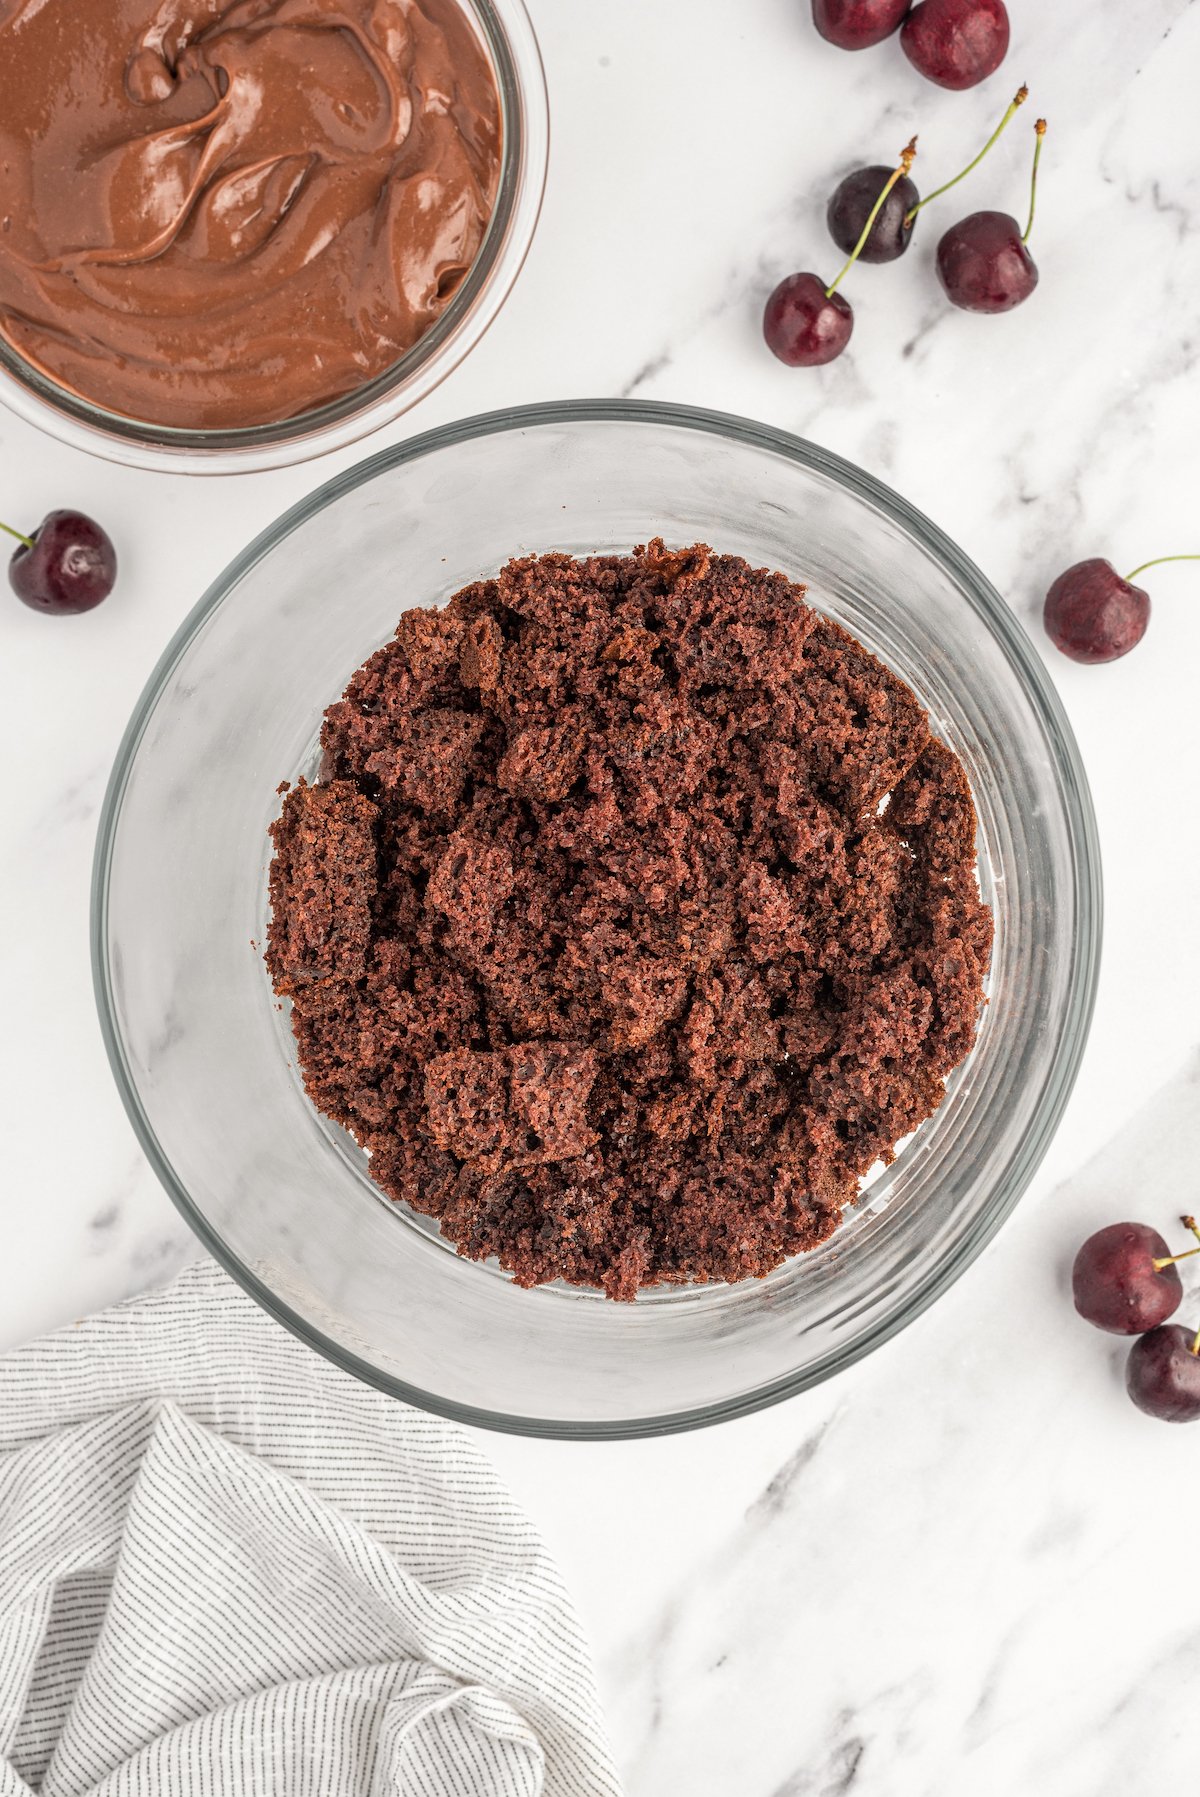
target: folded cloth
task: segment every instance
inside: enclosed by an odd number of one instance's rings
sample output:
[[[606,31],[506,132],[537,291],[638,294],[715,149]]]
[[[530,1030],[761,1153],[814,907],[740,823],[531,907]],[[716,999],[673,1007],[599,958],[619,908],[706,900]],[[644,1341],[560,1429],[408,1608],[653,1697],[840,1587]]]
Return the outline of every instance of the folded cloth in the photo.
[[[173,1285],[22,1348],[0,1361],[0,1797],[40,1790],[47,1797],[386,1797],[613,1797],[618,1790],[581,1631],[555,1565],[483,1457],[457,1428],[365,1387],[320,1358],[265,1315],[211,1262],[193,1267]]]

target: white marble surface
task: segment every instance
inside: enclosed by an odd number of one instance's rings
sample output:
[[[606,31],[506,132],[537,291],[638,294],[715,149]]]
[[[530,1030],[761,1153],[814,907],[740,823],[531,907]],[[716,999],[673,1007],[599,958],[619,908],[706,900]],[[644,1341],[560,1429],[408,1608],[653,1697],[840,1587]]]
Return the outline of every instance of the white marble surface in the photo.
[[[1200,545],[1195,439],[1200,379],[1200,151],[1194,125],[1200,46],[1198,0],[1013,0],[1015,46],[1006,68],[974,95],[947,95],[919,81],[894,46],[849,58],[815,39],[804,0],[531,0],[551,79],[555,144],[543,226],[517,292],[474,358],[392,436],[512,401],[632,391],[749,413],[810,436],[864,464],[933,516],[994,578],[1039,640],[1079,736],[1100,816],[1107,884],[1106,956],[1095,1026],[1078,1089],[1047,1161],[1007,1232],[955,1290],[900,1340],[824,1389],[722,1430],[652,1443],[579,1447],[490,1438],[490,1449],[562,1559],[594,1639],[613,1731],[632,1797],[1016,1797],[1145,1797],[1197,1788],[1200,1568],[1192,1512],[1200,1466],[1200,1433],[1156,1426],[1131,1410],[1119,1386],[1120,1350],[1073,1318],[1064,1269],[1090,1227],[1131,1213],[1161,1226],[1198,1202],[1200,948],[1194,782],[1200,602],[1195,571],[1161,570],[1151,633],[1132,658],[1106,670],[1073,667],[1037,637],[1038,596],[1063,563],[1097,553],[1123,564]],[[197,1251],[138,1151],[112,1086],[93,1013],[86,930],[91,845],[106,772],[128,712],[168,633],[251,533],[339,465],[215,483],[142,476],[75,455],[0,416],[0,514],[19,524],[71,503],[107,521],[122,551],[121,589],[100,612],[58,624],[0,602],[0,723],[4,751],[0,1227],[0,1346],[162,1279]],[[900,266],[851,278],[858,331],[847,358],[823,372],[787,372],[762,350],[757,323],[765,292],[791,267],[834,267],[821,216],[832,181],[857,160],[886,160],[919,128],[925,185],[972,152],[1022,77],[1034,87],[1029,111],[962,202],[1023,209],[1033,113],[1052,119],[1036,245],[1043,286],[1022,312],[990,322],[950,312],[932,281],[933,228]]]

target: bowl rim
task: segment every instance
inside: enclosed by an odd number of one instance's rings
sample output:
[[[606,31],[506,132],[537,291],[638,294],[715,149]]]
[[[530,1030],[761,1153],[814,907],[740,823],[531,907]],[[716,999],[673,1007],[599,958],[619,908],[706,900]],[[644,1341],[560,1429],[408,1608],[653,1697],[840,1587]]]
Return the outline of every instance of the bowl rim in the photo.
[[[1090,792],[1076,740],[1053,682],[1020,621],[980,570],[934,523],[885,484],[834,453],[785,431],[733,414],[670,402],[630,399],[584,399],[513,406],[451,422],[375,453],[322,484],[260,532],[211,584],[179,626],[149,676],[120,742],[100,812],[92,874],[90,936],[93,980],[102,1037],[122,1102],[144,1153],[169,1196],[208,1252],[270,1316],[339,1368],[392,1397],[466,1425],[543,1439],[610,1440],[663,1436],[749,1415],[810,1388],[865,1357],[919,1317],[967,1270],[1011,1216],[1049,1147],[1079,1071],[1095,1006],[1102,935],[1103,903],[1099,839]],[[108,956],[108,888],[114,840],[125,790],[142,738],[167,679],[193,639],[247,573],[297,527],[375,476],[466,440],[559,423],[613,422],[669,425],[762,448],[834,481],[899,524],[949,571],[1021,679],[1055,756],[1055,771],[1072,845],[1073,893],[1077,916],[1059,1050],[1046,1078],[1033,1121],[987,1205],[945,1261],[929,1269],[906,1299],[852,1342],[829,1351],[809,1366],[743,1393],[689,1410],[626,1420],[584,1422],[517,1416],[454,1402],[389,1375],[330,1338],[271,1291],[223,1242],[197,1208],[158,1143],[128,1066],[115,1014]]]
[[[349,447],[400,418],[442,383],[483,339],[507,301],[532,248],[544,199],[550,148],[549,98],[540,46],[524,0],[459,0],[488,55],[501,108],[501,158],[495,202],[476,256],[447,308],[402,356],[360,388],[292,417],[264,424],[207,429],[157,425],[122,414],[63,387],[41,371],[0,334],[0,406],[50,437],[104,460],[150,472],[218,476],[276,470]]]

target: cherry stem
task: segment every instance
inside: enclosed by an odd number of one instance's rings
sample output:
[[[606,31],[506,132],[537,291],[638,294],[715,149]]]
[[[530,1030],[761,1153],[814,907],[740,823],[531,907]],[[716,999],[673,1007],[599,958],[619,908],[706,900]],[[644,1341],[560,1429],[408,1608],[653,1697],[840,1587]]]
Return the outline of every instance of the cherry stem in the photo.
[[[957,184],[973,171],[984,158],[997,141],[1018,109],[1028,97],[1028,87],[1022,85],[1004,115],[1000,123],[975,158],[951,180],[936,189],[917,203],[905,216],[904,222],[905,228],[910,228],[918,213],[922,208]]]
[[[1200,1226],[1194,1216],[1187,1215],[1182,1218],[1183,1225],[1200,1239]],[[1198,1331],[1191,1344],[1191,1353],[1200,1357],[1200,1331]],[[1178,558],[1182,560],[1191,558]]]
[[[0,529],[6,532],[30,549],[35,547],[33,539],[16,530],[2,521],[0,521]]]
[[[917,155],[917,138],[914,136],[901,154],[899,164],[891,173],[868,216],[860,236],[847,261],[834,280],[826,289],[826,299],[831,298],[839,285],[858,258],[866,243],[876,219],[887,197],[900,178],[909,172]]]
[[[1154,1271],[1160,1271],[1179,1260],[1200,1254],[1200,1246],[1175,1256],[1158,1258],[1153,1261]],[[1200,1224],[1192,1215],[1184,1215],[1181,1220],[1184,1227],[1192,1232],[1200,1243]]]
[[[1200,1246],[1183,1252],[1177,1255],[1159,1258],[1155,1258],[1152,1263],[1155,1271],[1159,1272],[1169,1266],[1173,1265],[1182,1260],[1200,1254]]]
[[[1034,224],[1036,205],[1038,172],[1045,134],[1047,129],[1047,120],[1038,118],[1035,125],[1036,139],[1031,181],[1030,206],[1028,221],[1022,237],[1022,243],[1027,244]]]
[[[1145,562],[1133,570],[1131,574],[1125,577],[1127,583],[1131,583],[1137,576],[1150,568],[1169,563],[1193,560],[1200,560],[1200,554],[1183,554],[1158,558]],[[1189,1227],[1194,1226],[1189,1223]]]

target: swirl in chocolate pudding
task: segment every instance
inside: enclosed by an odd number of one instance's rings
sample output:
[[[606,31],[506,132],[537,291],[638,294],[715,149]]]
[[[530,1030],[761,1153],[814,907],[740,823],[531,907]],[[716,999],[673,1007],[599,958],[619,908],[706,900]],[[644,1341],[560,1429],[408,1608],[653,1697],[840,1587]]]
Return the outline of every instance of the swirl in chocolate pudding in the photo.
[[[500,158],[499,98],[484,51],[456,0],[161,0],[0,0],[0,330],[15,350],[57,384],[109,410],[164,427],[234,428],[288,419],[352,392],[396,362],[441,315],[478,252],[494,202]]]

